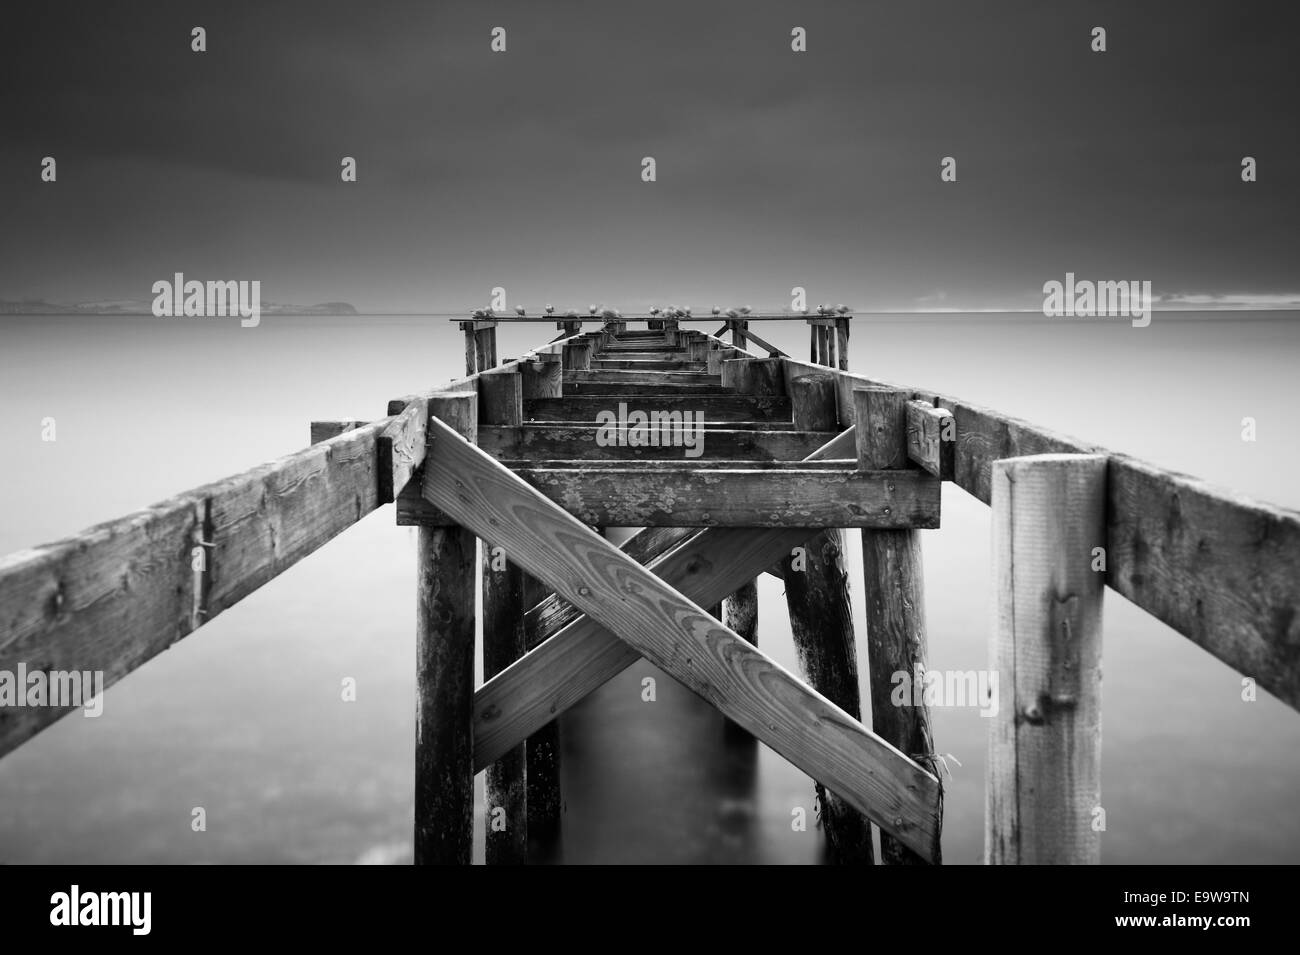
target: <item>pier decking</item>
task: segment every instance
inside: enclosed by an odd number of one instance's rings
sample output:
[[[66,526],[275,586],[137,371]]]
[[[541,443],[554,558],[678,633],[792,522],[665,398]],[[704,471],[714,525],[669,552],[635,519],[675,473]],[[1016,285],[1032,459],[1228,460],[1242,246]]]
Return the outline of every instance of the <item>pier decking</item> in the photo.
[[[990,863],[1099,862],[1101,840],[1092,815],[1099,803],[1101,603],[1107,585],[1293,707],[1300,706],[1300,517],[947,395],[848,372],[849,315],[697,318],[724,326],[711,336],[670,318],[554,319],[562,336],[515,361],[498,361],[494,317],[463,321],[467,376],[442,388],[391,400],[382,419],[311,422],[309,448],[67,539],[0,559],[0,670],[102,671],[107,686],[206,623],[380,506],[393,502],[397,523],[419,527],[415,861],[469,862],[475,772],[488,770],[488,862],[526,862],[530,838],[553,838],[561,822],[556,717],[641,657],[649,659],[817,781],[827,836],[840,861],[874,862],[869,823],[881,829],[881,862],[939,863],[943,792],[926,705],[891,703],[891,674],[928,667],[920,530],[941,527],[941,487],[954,485],[992,507],[998,615],[990,655],[1003,679],[991,731],[985,854]],[[802,675],[788,673],[754,645],[755,577],[781,575]],[[861,530],[873,712],[863,721],[843,554],[848,528]],[[0,757],[39,732],[68,709],[0,706]],[[810,360],[795,360],[750,331],[748,322],[806,320]],[[475,615],[483,616],[485,683],[474,687]],[[603,527],[642,528],[619,548],[598,532]]]

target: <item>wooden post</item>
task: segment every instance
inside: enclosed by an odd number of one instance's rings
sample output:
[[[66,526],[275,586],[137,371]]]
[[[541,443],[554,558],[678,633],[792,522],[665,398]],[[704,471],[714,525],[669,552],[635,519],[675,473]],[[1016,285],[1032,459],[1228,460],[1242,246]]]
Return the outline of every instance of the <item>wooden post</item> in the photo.
[[[784,395],[784,379],[783,366],[780,358],[734,358],[722,360],[721,365],[722,386],[733,389],[739,394],[779,396]]]
[[[475,536],[461,526],[419,526],[417,542],[417,610],[414,859],[416,864],[470,864],[473,828],[473,763],[472,708],[474,688],[474,576]],[[476,396],[471,392],[431,396],[428,402],[429,416],[439,418],[471,441],[476,433]]]
[[[815,364],[822,364],[821,358],[819,326],[809,323],[810,339],[810,363]]]
[[[466,375],[474,375],[478,370],[478,355],[477,336],[474,329],[474,322],[461,322],[460,327],[464,333],[465,343],[465,359]]]
[[[909,686],[925,669],[927,656],[920,535],[916,530],[865,530],[861,531],[867,607],[869,676],[872,702],[872,727],[875,733],[913,759],[935,770],[929,710],[919,695],[908,694],[901,705],[894,705],[895,674],[905,674]],[[859,469],[901,469],[908,466],[906,443],[906,404],[910,394],[889,388],[872,387],[853,390]],[[882,832],[881,855],[885,864],[923,864],[925,860]],[[936,844],[933,858],[941,858]]]
[[[785,595],[796,652],[802,674],[812,687],[857,719],[862,715],[853,621],[842,530],[825,530],[783,558],[776,570],[785,581]],[[874,861],[870,824],[864,815],[818,782],[814,785],[822,813],[823,826],[835,863],[871,865]]]
[[[485,679],[489,679],[513,663],[526,652],[524,574],[503,549],[494,548],[484,541],[482,548],[483,665]],[[487,817],[486,822],[485,857],[487,864],[522,864],[527,861],[528,833],[525,744],[516,747],[486,770]],[[522,424],[522,375],[518,373],[488,372],[478,378],[479,420],[484,425],[518,426]]]
[[[802,431],[838,431],[838,417],[836,407],[836,378],[830,374],[807,374],[793,378],[789,384],[794,429]]]
[[[721,375],[721,370],[722,362],[726,356],[723,349],[714,343],[709,343],[712,347],[706,352],[707,370],[708,375]]]
[[[997,620],[990,653],[991,675],[997,675],[996,709],[991,721],[986,795],[985,860],[991,864],[1099,864],[1102,608],[1105,574],[1098,569],[1097,557],[1107,545],[1105,516],[1107,459],[1104,455],[1047,454],[992,462],[993,560],[996,579]]]
[[[836,319],[836,344],[837,366],[839,370],[847,371],[849,366],[848,359],[849,326],[850,320],[846,316]]]
[[[853,620],[842,530],[827,530],[818,534],[782,558],[774,572],[783,578],[792,634],[801,671],[811,686],[855,718],[861,718],[861,705]],[[870,824],[864,815],[818,782],[815,787],[827,839],[836,863],[872,865],[874,861]],[[835,384],[832,374],[801,375],[790,382],[790,395],[796,429],[835,431],[837,427]]]
[[[558,353],[545,353],[536,356],[533,360],[524,363],[521,368],[522,388],[523,399],[563,397],[562,355]]]

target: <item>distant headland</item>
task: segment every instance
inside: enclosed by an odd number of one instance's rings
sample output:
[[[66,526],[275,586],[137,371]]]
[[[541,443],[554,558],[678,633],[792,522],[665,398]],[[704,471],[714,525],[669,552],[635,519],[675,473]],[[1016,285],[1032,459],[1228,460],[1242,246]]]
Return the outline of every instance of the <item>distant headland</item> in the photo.
[[[153,316],[151,302],[141,300],[114,300],[72,303],[52,303],[40,299],[34,300],[0,300],[0,314],[94,315]],[[261,306],[261,315],[266,316],[322,315],[359,315],[358,310],[352,304],[345,302],[331,302],[309,305],[263,302]]]

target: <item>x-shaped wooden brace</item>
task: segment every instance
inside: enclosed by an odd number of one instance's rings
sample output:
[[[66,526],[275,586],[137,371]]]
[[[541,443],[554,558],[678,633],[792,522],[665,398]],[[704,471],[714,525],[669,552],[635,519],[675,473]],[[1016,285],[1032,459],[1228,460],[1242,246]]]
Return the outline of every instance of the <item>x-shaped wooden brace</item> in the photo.
[[[666,671],[749,732],[836,793],[924,858],[934,860],[939,837],[941,788],[938,779],[719,622],[672,584],[676,583],[705,603],[715,602],[770,565],[777,555],[811,536],[805,529],[709,529],[645,568],[434,417],[429,419],[423,496],[481,538],[508,551],[511,559],[585,614],[486,684],[475,697],[475,768],[482,768],[642,655]]]

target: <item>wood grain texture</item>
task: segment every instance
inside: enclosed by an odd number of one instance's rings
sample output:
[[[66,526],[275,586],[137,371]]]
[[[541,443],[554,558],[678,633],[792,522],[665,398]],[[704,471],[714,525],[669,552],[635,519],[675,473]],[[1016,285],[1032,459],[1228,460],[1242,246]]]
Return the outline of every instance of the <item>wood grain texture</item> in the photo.
[[[1109,459],[1107,581],[1112,588],[1294,708],[1300,709],[1300,513],[1266,505],[1193,478],[1157,468],[1126,456],[1114,455]]]
[[[791,399],[791,416],[793,425],[799,430],[834,431],[839,427],[836,405],[834,377],[829,375],[801,375],[791,379],[787,385]]]
[[[657,371],[601,370],[588,370],[578,369],[565,374],[566,385],[571,382],[577,384],[615,384],[630,390],[630,386],[671,384],[676,385],[721,385],[720,373]]]
[[[855,718],[860,718],[861,704],[853,619],[842,531],[826,529],[783,556],[776,569],[783,582],[792,636],[801,673],[811,686]],[[848,865],[872,865],[875,858],[868,818],[818,782],[814,784],[823,826],[835,863]]]
[[[346,432],[369,424],[367,420],[355,419],[314,420],[310,424],[310,443],[315,444],[337,436]]]
[[[507,558],[505,549],[484,541],[482,549],[483,674],[488,680],[512,664],[526,652],[524,629],[523,570]],[[525,742],[521,741],[486,768],[485,777],[485,862],[490,865],[519,865],[527,862],[528,824]]]
[[[600,412],[611,411],[616,413],[620,402],[624,402],[630,411],[673,413],[689,412],[710,421],[790,421],[790,400],[780,396],[740,395],[671,395],[585,396],[524,400],[524,420],[541,421],[596,421]]]
[[[684,460],[683,447],[628,447],[620,444],[600,445],[596,442],[597,426],[574,427],[537,425],[526,425],[518,428],[484,426],[480,428],[480,445],[487,453],[504,458],[536,458],[605,459],[673,458]],[[782,430],[766,431],[743,429],[705,429],[702,457],[719,458],[776,460],[796,460],[806,456],[833,437],[833,433]]]
[[[912,757],[933,766],[934,750],[929,710],[923,701],[905,698],[900,706],[892,694],[898,673],[910,677],[926,669],[928,656],[924,606],[924,579],[920,535],[915,530],[863,530],[862,545],[868,640],[869,679],[872,703],[872,727],[876,733]],[[915,469],[901,470],[907,466],[907,393],[883,387],[867,387],[854,391],[859,466],[865,468],[895,468],[898,474],[921,473]],[[907,865],[941,861],[937,850],[932,857],[916,853],[900,841],[882,832],[881,861],[889,865]]]
[[[953,454],[955,447],[955,438],[946,441],[944,435],[955,435],[955,421],[947,409],[937,408],[932,403],[916,400],[906,402],[907,426],[907,450],[910,460],[931,474],[946,480],[952,480],[954,475]]]
[[[988,770],[986,776],[985,854],[988,864],[1097,864],[1100,860],[1101,833],[1094,830],[1094,810],[1100,805],[1101,679],[1103,575],[1093,569],[1093,548],[1105,544],[1107,457],[1100,455],[1046,455],[999,461],[993,469],[993,552],[997,612],[990,652],[991,669],[998,674],[998,707],[990,722]]]
[[[421,527],[417,533],[416,619],[416,710],[414,856],[416,864],[470,864],[473,833],[474,776],[472,726],[475,626],[475,537],[461,526],[441,528]],[[429,413],[446,421],[449,433],[471,439],[476,422],[477,399],[471,392],[429,398]]]
[[[463,524],[489,540],[508,541],[519,563],[603,626],[617,630],[620,639],[720,709],[723,713],[805,771],[833,789],[914,850],[931,858],[937,849],[939,785],[936,778],[706,614],[703,609],[561,510],[487,455],[455,437],[436,421],[430,423],[435,452],[427,460],[424,489],[426,499],[455,515]],[[752,578],[771,557],[747,574]]]
[[[697,469],[690,465],[675,469],[519,469],[516,475],[588,525],[633,527],[646,526],[704,527],[712,526],[821,528],[828,527],[928,528],[939,526],[940,486],[938,480],[917,470],[892,473],[826,469],[790,470],[783,469],[751,470]]]
[[[377,440],[379,497],[381,503],[390,503],[410,481],[417,468],[423,463],[425,452],[425,438],[427,426],[428,404],[427,399],[420,398],[412,402],[380,432]]]

